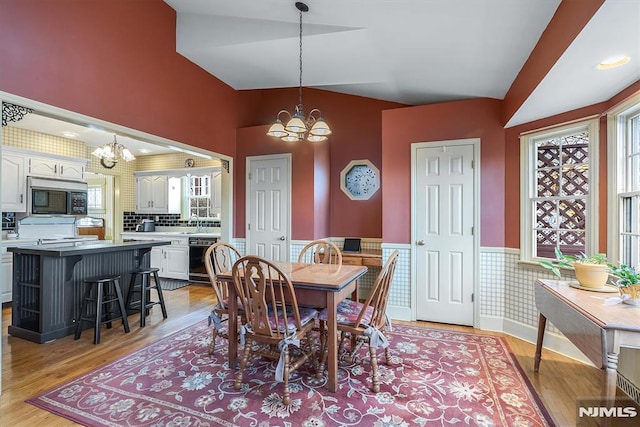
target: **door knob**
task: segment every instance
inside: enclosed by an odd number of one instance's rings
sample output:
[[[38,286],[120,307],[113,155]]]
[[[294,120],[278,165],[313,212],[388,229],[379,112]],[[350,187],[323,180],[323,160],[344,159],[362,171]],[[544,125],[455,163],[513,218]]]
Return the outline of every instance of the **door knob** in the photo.
[[[426,245],[425,244],[425,241],[423,240],[418,240],[417,243],[417,245],[422,246]]]
[[[284,241],[286,240],[286,238],[284,235],[280,237],[279,240]]]

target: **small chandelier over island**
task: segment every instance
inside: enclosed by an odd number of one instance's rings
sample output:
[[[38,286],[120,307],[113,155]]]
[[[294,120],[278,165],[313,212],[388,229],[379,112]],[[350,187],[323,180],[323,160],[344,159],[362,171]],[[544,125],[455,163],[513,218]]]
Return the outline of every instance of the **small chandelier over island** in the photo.
[[[332,132],[327,123],[325,122],[319,109],[312,109],[307,117],[305,117],[302,98],[302,14],[310,9],[305,3],[297,2],[294,4],[299,11],[300,18],[299,31],[299,62],[300,66],[299,83],[299,101],[294,110],[293,115],[286,110],[279,111],[274,122],[268,130],[267,135],[280,139],[286,142],[297,142],[306,139],[312,142],[318,142],[325,141]],[[281,115],[285,115],[287,120],[285,125],[281,119]]]

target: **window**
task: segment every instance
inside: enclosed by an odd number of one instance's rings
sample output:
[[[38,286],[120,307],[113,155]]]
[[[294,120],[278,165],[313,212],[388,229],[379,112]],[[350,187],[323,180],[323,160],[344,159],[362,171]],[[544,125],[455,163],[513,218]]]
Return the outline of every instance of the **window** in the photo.
[[[185,179],[186,187],[187,202],[189,217],[195,215],[199,218],[208,218],[212,217],[211,208],[211,175],[205,175],[203,176],[189,176]]]
[[[611,181],[610,185],[609,222],[609,246],[612,258],[622,263],[636,267],[640,267],[640,97],[636,97],[615,112],[609,115],[609,147],[610,159],[609,166]]]
[[[105,212],[104,195],[103,186],[99,185],[89,185],[87,192],[87,207],[89,211],[94,212]]]
[[[521,194],[521,256],[523,261],[534,261],[540,258],[555,258],[554,250],[557,246],[564,254],[597,253],[597,120],[586,121],[521,136],[522,185]]]

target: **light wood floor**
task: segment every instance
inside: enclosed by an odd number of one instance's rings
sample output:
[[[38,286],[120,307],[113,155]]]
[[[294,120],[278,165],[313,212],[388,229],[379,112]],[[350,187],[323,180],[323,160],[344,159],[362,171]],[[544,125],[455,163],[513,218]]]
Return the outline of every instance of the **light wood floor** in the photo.
[[[7,328],[10,323],[11,309],[2,309],[2,393],[0,397],[0,426],[70,426],[75,424],[23,402],[29,398],[134,351],[161,338],[207,317],[213,303],[211,287],[203,285],[192,285],[185,288],[164,292],[168,305],[169,319],[163,320],[159,309],[153,309],[145,328],[139,328],[139,315],[130,316],[131,333],[125,334],[120,326],[108,330],[103,327],[100,345],[94,345],[92,330],[85,331],[78,342],[70,336],[44,344],[37,344],[7,335]],[[553,418],[558,426],[575,426],[576,398],[599,396],[604,375],[602,371],[548,351],[543,353],[543,360],[539,374],[533,374],[534,345],[509,336],[505,336],[513,352]],[[470,328],[418,322],[422,325],[440,328],[453,328],[470,332],[483,333]]]

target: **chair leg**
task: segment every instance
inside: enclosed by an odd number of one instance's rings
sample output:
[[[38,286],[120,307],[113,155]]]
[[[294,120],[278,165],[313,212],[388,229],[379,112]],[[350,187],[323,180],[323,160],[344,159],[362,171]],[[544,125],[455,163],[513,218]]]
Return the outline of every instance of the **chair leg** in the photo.
[[[95,328],[94,333],[94,344],[99,344],[100,340],[100,335],[102,315],[103,289],[103,283],[99,281],[97,285],[96,308]]]
[[[78,340],[81,336],[82,329],[83,325],[83,320],[88,302],[88,299],[90,296],[92,286],[89,284],[85,284],[85,291],[83,300],[81,306],[78,319],[77,320],[75,335],[74,336],[74,340]]]
[[[123,297],[119,283],[119,280],[116,279],[113,284],[118,301],[118,306],[122,317],[122,321],[125,333],[130,333],[130,328],[128,322],[127,312],[126,311]]]
[[[290,361],[290,356],[288,346],[285,351],[284,364],[283,381],[284,383],[283,402],[284,405],[290,405],[290,391],[288,381],[289,383]]]
[[[218,335],[218,332],[216,328],[214,327],[212,330],[212,336],[211,341],[208,352],[209,355],[213,355],[215,346],[215,341]]]
[[[106,325],[107,329],[111,329],[112,328],[111,315],[112,304],[113,303],[110,302],[106,303],[106,309],[104,313],[105,320],[107,320]],[[107,296],[112,294],[112,283],[114,282],[105,282],[103,286],[104,295],[108,295]]]
[[[160,284],[159,278],[157,272],[154,271],[153,274],[155,283],[156,291],[157,291],[160,304],[163,315],[163,319],[168,317],[165,303],[163,296],[162,290]]]
[[[372,391],[377,394],[380,390],[380,387],[378,373],[378,367],[377,360],[376,349],[370,346],[369,345],[369,350],[371,369]]]
[[[234,385],[234,390],[240,390],[242,386],[243,376],[243,372],[245,368],[250,355],[251,343],[247,341],[245,345],[242,358],[240,362],[240,367],[236,375],[236,379]]]
[[[148,302],[147,299],[149,291],[149,285],[150,279],[148,274],[141,274],[141,286],[140,291],[141,295],[140,304],[140,327],[145,327],[146,325],[147,306]]]
[[[384,348],[385,358],[385,363],[386,365],[390,365],[390,353],[389,346],[388,346]]]
[[[132,272],[130,277],[129,286],[126,299],[125,306],[126,309],[131,309],[131,305],[132,295],[135,291],[134,289],[136,281],[136,276],[138,275],[134,272]]]

